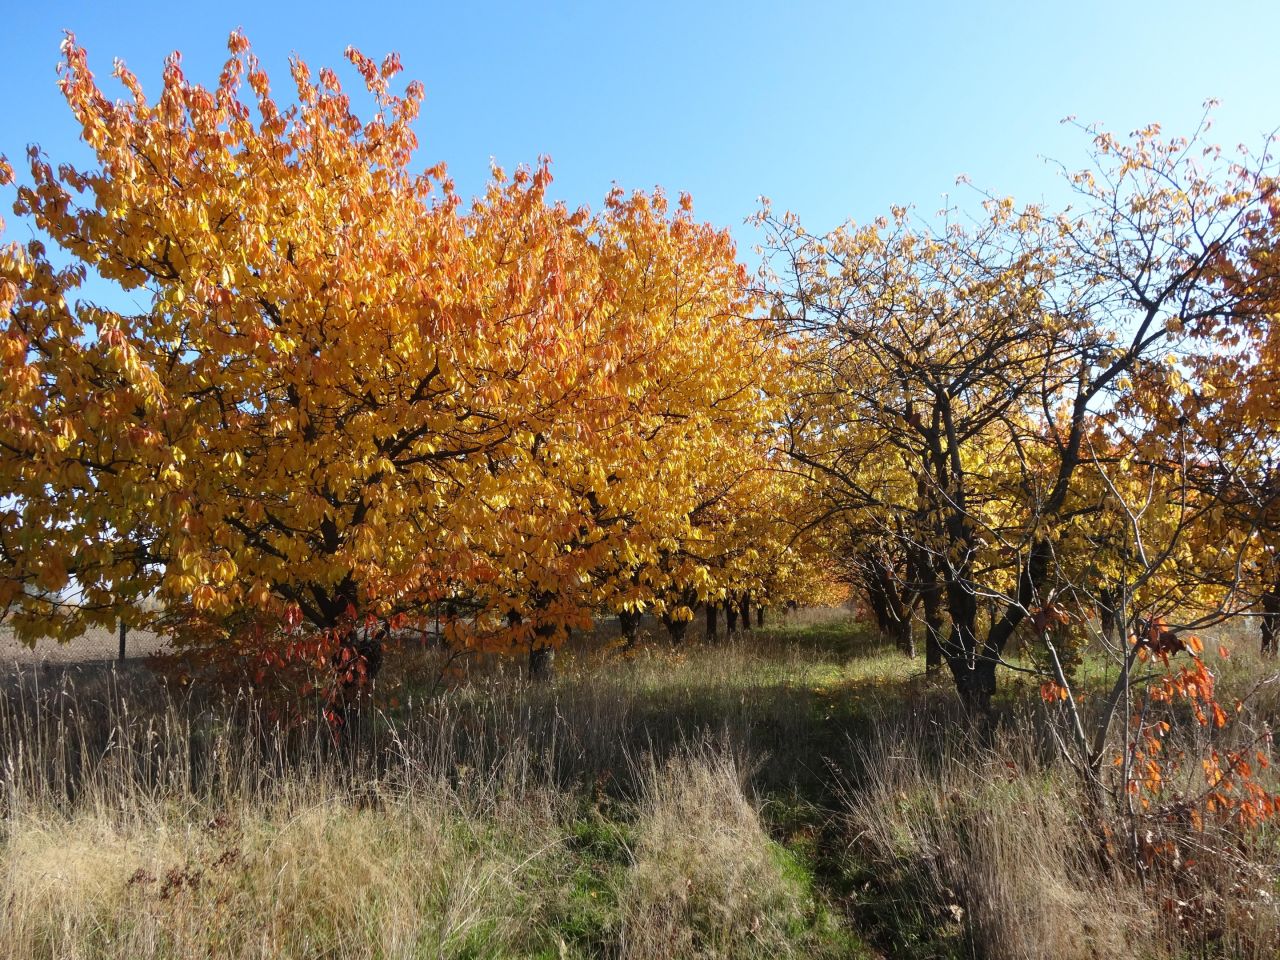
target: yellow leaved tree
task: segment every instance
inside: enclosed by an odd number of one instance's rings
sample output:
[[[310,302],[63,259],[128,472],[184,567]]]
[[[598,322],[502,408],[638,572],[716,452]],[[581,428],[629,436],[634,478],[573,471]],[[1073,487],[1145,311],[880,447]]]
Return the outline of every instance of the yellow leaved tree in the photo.
[[[431,611],[453,642],[479,648],[548,651],[597,610],[660,604],[673,582],[707,592],[707,571],[689,563],[655,580],[642,574],[681,545],[696,541],[706,494],[764,470],[771,407],[761,400],[779,356],[764,334],[728,233],[696,222],[687,197],[613,192],[597,214],[548,200],[549,167],[494,172],[484,193],[465,204],[441,166],[413,171],[421,85],[391,90],[401,64],[346,51],[374,112],[361,120],[335,72],[292,61],[289,97],[280,102],[244,36],[235,32],[217,85],[190,83],[173,54],[154,100],[121,63],[114,71],[129,97],[108,100],[73,37],[64,43],[60,86],[96,162],[88,170],[54,164],[35,148],[14,207],[57,246],[61,269],[37,241],[0,252],[0,513],[0,607],[21,636],[73,637],[91,624],[139,618],[138,598],[154,594],[202,638],[232,639],[237,625],[274,623],[276,644],[309,630],[340,637],[371,617],[382,626]],[[133,311],[76,298],[90,272],[127,292]]]

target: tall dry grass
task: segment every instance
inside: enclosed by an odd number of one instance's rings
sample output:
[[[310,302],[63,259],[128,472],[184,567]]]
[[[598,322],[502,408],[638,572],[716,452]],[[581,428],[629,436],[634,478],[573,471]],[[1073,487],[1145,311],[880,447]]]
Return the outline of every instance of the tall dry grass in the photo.
[[[678,649],[652,644],[625,658],[583,647],[549,684],[531,685],[502,665],[438,688],[430,661],[405,663],[395,697],[379,691],[354,719],[350,737],[335,745],[323,726],[236,691],[220,693],[167,686],[146,673],[25,671],[0,685],[0,958],[786,957],[1268,957],[1278,955],[1277,839],[1272,833],[1183,835],[1183,861],[1140,871],[1116,839],[1126,825],[1090,804],[1073,772],[1058,761],[1034,691],[1013,700],[994,736],[967,726],[945,681],[934,683],[896,652],[876,647],[846,621],[815,622],[748,641]],[[1274,720],[1280,701],[1267,664],[1242,656],[1218,666],[1224,694],[1253,692],[1235,736],[1253,736]],[[1169,740],[1191,754],[1215,743],[1185,717]]]
[[[350,736],[336,745],[320,723],[278,721],[246,692],[212,696],[172,690],[146,678],[66,679],[50,687],[32,672],[0,690],[0,917],[0,956],[17,958],[218,957],[779,956],[811,943],[812,892],[762,825],[742,758],[799,735],[805,720],[791,713],[787,662],[761,667],[760,650],[725,647],[691,669],[683,655],[652,651],[606,670],[587,665],[542,688],[502,675],[479,677],[440,696],[362,712]]]
[[[855,857],[863,924],[889,955],[906,957],[967,956],[1004,960],[1081,960],[1111,957],[1226,957],[1259,960],[1280,956],[1280,911],[1277,833],[1268,826],[1258,832],[1210,822],[1199,827],[1148,811],[1131,818],[1123,808],[1096,802],[1078,776],[1048,749],[1041,718],[1025,715],[994,733],[966,732],[959,717],[940,723],[926,713],[883,724],[852,746],[841,784],[843,840]],[[1187,720],[1171,739],[1170,750],[1202,748],[1203,729]]]
[[[660,766],[652,761],[645,765],[633,865],[621,903],[623,957],[645,960],[679,957],[754,955],[776,958],[795,954],[794,934],[802,925],[805,910],[804,891],[782,867],[783,852],[770,840],[747,790],[747,772],[743,759],[724,746],[694,748]]]

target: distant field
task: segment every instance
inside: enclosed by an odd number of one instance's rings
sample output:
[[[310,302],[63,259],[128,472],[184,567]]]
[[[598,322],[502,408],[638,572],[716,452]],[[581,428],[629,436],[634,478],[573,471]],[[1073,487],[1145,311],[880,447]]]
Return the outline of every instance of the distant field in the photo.
[[[115,631],[102,628],[91,629],[83,635],[65,643],[44,639],[29,647],[15,639],[9,626],[0,625],[0,667],[13,663],[31,664],[44,663],[83,663],[117,658],[119,649],[118,635]],[[164,639],[149,631],[129,630],[126,643],[126,658],[131,660],[149,656],[162,648]]]
[[[116,659],[118,655],[118,636],[114,630],[95,628],[64,644],[46,639],[38,641],[33,649],[15,640],[9,627],[0,623],[0,668],[11,663],[31,664],[44,663],[84,663]],[[127,637],[126,659],[141,659],[160,651],[164,645],[164,639],[151,631],[130,630]],[[605,639],[617,638],[617,618],[610,617],[600,621],[595,631],[588,637],[578,633],[571,641],[570,646],[588,649]],[[814,608],[784,614],[787,624],[801,626],[830,620],[844,615],[840,609]],[[655,636],[665,636],[664,630],[656,618],[646,617],[641,621],[640,630]],[[701,636],[704,620],[699,615],[691,625],[690,637]],[[770,624],[783,614],[774,612],[770,614]]]

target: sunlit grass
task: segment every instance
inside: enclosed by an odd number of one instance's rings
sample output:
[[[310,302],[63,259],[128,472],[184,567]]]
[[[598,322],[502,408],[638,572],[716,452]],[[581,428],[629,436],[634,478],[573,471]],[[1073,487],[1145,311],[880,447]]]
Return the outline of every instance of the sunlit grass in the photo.
[[[11,684],[0,696],[0,897],[0,958],[192,957],[855,957],[876,955],[915,957],[1088,957],[1145,949],[1155,958],[1188,948],[1175,918],[1150,906],[1134,876],[1102,868],[1096,820],[1071,770],[1052,759],[1035,682],[1003,673],[999,725],[984,733],[963,717],[945,669],[932,676],[858,622],[833,614],[792,618],[727,642],[671,644],[658,632],[631,652],[580,644],[561,655],[553,681],[530,685],[511,664],[478,665],[439,684],[429,654],[392,667],[340,747],[314,724],[276,721],[245,696],[170,695],[152,678],[79,675],[76,683]],[[1196,954],[1261,957],[1277,942],[1276,906],[1256,892],[1274,888],[1275,839],[1263,832],[1233,864],[1202,855],[1227,925]],[[1265,663],[1244,647],[1216,667],[1226,696],[1264,684],[1242,716],[1254,725],[1276,719]],[[1080,667],[1087,692],[1105,680],[1105,670],[1087,657]]]

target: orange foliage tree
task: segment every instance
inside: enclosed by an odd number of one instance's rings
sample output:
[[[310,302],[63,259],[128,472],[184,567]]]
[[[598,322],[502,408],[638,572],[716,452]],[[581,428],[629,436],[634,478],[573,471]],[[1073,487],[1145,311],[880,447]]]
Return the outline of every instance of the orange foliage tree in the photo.
[[[374,111],[361,120],[335,72],[292,61],[289,103],[279,101],[245,37],[235,32],[217,85],[190,83],[173,54],[154,100],[121,63],[114,69],[129,98],[106,98],[73,37],[64,43],[60,87],[97,161],[91,169],[56,166],[35,148],[15,205],[72,264],[58,269],[39,241],[0,252],[0,473],[9,496],[0,505],[0,606],[21,636],[73,637],[90,624],[139,618],[137,599],[153,594],[190,623],[276,623],[280,647],[301,629],[342,636],[371,616],[380,626],[433,609],[452,642],[485,649],[527,649],[535,660],[598,610],[663,608],[674,577],[704,598],[722,589],[709,562],[689,562],[655,578],[663,558],[707,536],[705,501],[768,469],[768,383],[782,362],[758,320],[729,234],[694,220],[689,198],[614,191],[597,214],[548,200],[548,164],[507,175],[496,167],[483,194],[464,204],[442,166],[412,170],[422,86],[391,90],[401,64],[346,51]],[[90,271],[131,294],[136,313],[74,298]]]

